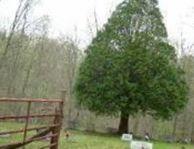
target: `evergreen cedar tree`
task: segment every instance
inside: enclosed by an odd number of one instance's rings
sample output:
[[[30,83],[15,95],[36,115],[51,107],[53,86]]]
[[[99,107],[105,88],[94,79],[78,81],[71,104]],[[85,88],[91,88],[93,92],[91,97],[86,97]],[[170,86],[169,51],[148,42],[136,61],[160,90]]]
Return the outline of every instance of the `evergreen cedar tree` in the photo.
[[[128,118],[138,113],[151,115],[155,118],[169,119],[177,112],[185,106],[187,102],[187,85],[186,85],[183,72],[177,64],[177,58],[174,47],[169,44],[167,40],[167,32],[164,24],[162,21],[162,16],[159,10],[157,0],[126,0],[118,6],[104,26],[102,30],[98,31],[97,35],[89,46],[86,56],[79,69],[74,89],[75,91],[76,99],[80,105],[89,109],[97,114],[111,116],[120,116],[120,122],[118,132],[123,133],[128,132]]]

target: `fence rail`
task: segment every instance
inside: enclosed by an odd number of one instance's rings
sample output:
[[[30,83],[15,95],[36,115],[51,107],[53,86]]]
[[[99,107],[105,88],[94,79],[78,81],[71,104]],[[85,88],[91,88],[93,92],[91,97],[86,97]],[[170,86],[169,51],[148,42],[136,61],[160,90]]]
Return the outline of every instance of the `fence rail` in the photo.
[[[7,103],[13,102],[14,103],[27,103],[27,110],[25,115],[18,115],[20,116],[14,115],[0,115],[0,120],[14,120],[23,119],[25,120],[25,124],[24,128],[17,130],[12,130],[1,132],[0,131],[0,136],[5,135],[10,135],[19,133],[23,133],[23,141],[1,145],[0,144],[0,149],[17,149],[23,147],[23,149],[25,148],[25,146],[33,142],[43,140],[47,138],[50,138],[50,145],[40,147],[40,149],[47,148],[54,149],[58,149],[58,144],[60,135],[61,127],[62,129],[63,115],[63,105],[65,98],[65,91],[62,91],[62,98],[60,99],[40,99],[42,98],[37,99],[17,98],[11,98],[3,97],[5,98],[0,98],[0,103],[4,102]],[[35,115],[31,114],[31,109],[32,111],[31,104],[33,103],[46,103],[57,104],[57,106],[54,113],[46,114],[39,114]],[[42,117],[50,118],[54,118],[53,123],[54,124],[44,126],[30,127],[29,126],[29,121],[30,119],[39,118],[44,118]],[[29,131],[33,131],[36,130],[45,130],[29,138],[27,138],[27,135]]]

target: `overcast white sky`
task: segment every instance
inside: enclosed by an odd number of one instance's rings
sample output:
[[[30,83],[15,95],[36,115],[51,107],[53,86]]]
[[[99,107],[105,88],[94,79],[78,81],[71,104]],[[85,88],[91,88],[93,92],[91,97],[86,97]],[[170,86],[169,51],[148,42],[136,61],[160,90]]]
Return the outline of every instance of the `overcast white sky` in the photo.
[[[49,15],[51,22],[51,35],[56,36],[62,34],[66,34],[70,35],[75,34],[75,25],[77,28],[77,34],[83,46],[87,44],[90,38],[88,26],[88,19],[91,23],[94,21],[93,16],[94,8],[96,11],[99,22],[101,25],[105,23],[107,19],[110,15],[110,10],[114,10],[116,6],[124,0],[41,0],[35,9],[34,14],[35,17],[39,17],[42,15]],[[160,7],[163,14],[167,29],[169,34],[169,38],[175,40],[180,40],[180,35],[182,31],[184,36],[188,42],[194,43],[194,13],[191,13],[194,6],[194,0],[159,0]],[[17,0],[1,0],[0,5],[0,27],[5,27],[8,22],[10,22],[13,17],[14,16],[10,14],[14,14],[17,4]],[[191,27],[193,24],[193,28]]]

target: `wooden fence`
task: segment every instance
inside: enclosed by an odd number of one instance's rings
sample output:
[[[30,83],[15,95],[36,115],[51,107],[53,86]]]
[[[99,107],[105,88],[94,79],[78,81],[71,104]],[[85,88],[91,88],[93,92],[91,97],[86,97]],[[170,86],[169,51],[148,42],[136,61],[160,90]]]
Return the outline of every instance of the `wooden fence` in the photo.
[[[25,148],[25,146],[29,144],[37,141],[41,141],[49,138],[49,145],[41,147],[39,148],[42,149],[48,148],[51,149],[58,149],[58,144],[60,136],[60,132],[62,127],[63,117],[63,105],[65,98],[65,92],[62,92],[62,99],[31,99],[21,98],[23,99],[15,98],[0,98],[0,104],[3,103],[17,103],[15,104],[22,103],[26,103],[27,105],[27,110],[25,115],[10,115],[6,116],[0,114],[0,121],[15,120],[19,120],[21,119],[25,121],[25,127],[19,130],[13,130],[2,132],[0,132],[0,136],[5,135],[10,135],[20,133],[23,135],[23,139],[21,142],[17,142],[6,144],[0,145],[0,149],[12,149]],[[47,103],[54,104],[58,105],[55,108],[55,112],[47,114],[31,114],[32,106],[31,108],[32,103]],[[45,126],[29,127],[29,121],[35,118],[53,118],[53,120],[52,124],[46,125]],[[28,132],[32,131],[36,131],[37,130],[43,130],[32,136],[28,138]]]

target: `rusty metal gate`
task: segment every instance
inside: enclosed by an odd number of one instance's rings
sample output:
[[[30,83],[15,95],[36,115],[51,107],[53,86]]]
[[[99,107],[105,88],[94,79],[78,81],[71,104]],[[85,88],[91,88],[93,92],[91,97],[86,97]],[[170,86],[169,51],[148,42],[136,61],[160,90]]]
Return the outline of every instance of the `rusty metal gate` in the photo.
[[[0,103],[4,102],[5,103],[17,103],[15,104],[21,103],[25,103],[27,107],[27,109],[26,114],[22,115],[9,115],[5,116],[0,114],[0,121],[15,120],[23,120],[25,123],[24,128],[17,130],[12,130],[8,131],[0,132],[0,136],[3,135],[10,135],[20,133],[23,135],[23,140],[19,142],[14,142],[7,144],[0,145],[0,149],[12,149],[25,148],[25,146],[29,144],[37,141],[41,141],[46,139],[49,138],[49,145],[40,147],[40,149],[48,148],[51,149],[58,149],[59,140],[60,136],[60,132],[62,127],[63,117],[63,105],[65,98],[65,92],[63,92],[63,94],[62,99],[39,99],[13,98],[0,98]],[[56,104],[55,109],[53,113],[43,114],[31,114],[32,106],[31,108],[32,103],[43,103]],[[29,121],[35,118],[52,118],[52,124],[42,126],[30,127],[29,126]],[[36,131],[37,130],[42,130],[41,132],[37,132],[35,135],[28,137],[28,132],[32,131]]]

